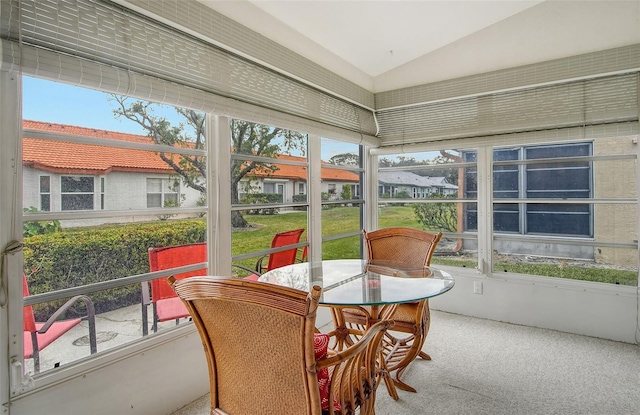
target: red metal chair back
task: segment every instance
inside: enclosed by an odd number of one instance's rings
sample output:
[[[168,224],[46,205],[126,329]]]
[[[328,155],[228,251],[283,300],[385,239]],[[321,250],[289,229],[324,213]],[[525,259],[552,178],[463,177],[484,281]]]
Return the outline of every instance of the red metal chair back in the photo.
[[[185,245],[154,248],[149,249],[149,255],[150,271],[164,270],[177,267],[205,262],[207,261],[207,243],[198,243]],[[163,299],[177,297],[177,295],[168,283],[166,278],[159,278],[151,281],[151,293],[153,302]],[[180,279],[198,275],[201,276],[207,275],[207,268],[204,268],[174,275],[175,279]]]
[[[266,271],[278,268],[283,266],[290,265],[295,263],[298,250],[296,247],[291,249],[270,254]],[[271,248],[274,248],[299,243],[301,236],[305,230],[304,228],[278,233],[272,238]]]
[[[23,307],[23,331],[34,332],[37,330],[36,327],[34,315],[32,306],[31,305]],[[23,296],[26,297],[30,296],[26,277],[23,273]]]

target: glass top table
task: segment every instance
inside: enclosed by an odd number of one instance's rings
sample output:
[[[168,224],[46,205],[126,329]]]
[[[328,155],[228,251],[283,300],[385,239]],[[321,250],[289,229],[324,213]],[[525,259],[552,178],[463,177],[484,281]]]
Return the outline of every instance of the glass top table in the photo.
[[[444,271],[433,267],[410,267],[405,263],[394,261],[348,259],[294,264],[268,271],[259,277],[258,281],[281,285],[305,291],[309,291],[315,284],[322,288],[320,304],[331,307],[338,350],[351,345],[364,331],[347,326],[342,310],[344,308],[357,308],[367,315],[370,323],[389,318],[400,304],[414,302],[431,298],[447,292],[454,286],[455,282],[451,275]],[[386,357],[381,350],[380,371],[392,399],[398,400],[396,388],[387,368],[387,360],[394,359],[401,361],[403,370],[413,357],[402,357],[407,353],[408,347],[395,347]],[[405,390],[416,390],[406,385]]]
[[[258,281],[267,282],[307,291],[315,284],[322,288],[321,304],[335,306],[379,306],[412,302],[434,297],[449,291],[454,285],[454,279],[445,271],[431,267],[411,268],[394,261],[371,261],[354,259],[328,260],[320,262],[299,263],[268,271],[260,277]]]

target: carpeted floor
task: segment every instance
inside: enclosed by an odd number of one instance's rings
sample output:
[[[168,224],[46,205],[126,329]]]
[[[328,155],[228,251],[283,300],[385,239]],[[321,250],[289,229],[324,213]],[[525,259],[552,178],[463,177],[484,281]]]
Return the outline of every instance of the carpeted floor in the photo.
[[[572,414],[633,415],[640,414],[640,347],[635,345],[463,316],[454,314],[432,311],[431,329],[424,349],[433,357],[432,361],[416,360],[406,371],[403,380],[418,389],[418,394],[399,391],[400,399],[396,402],[388,396],[384,384],[379,387],[376,408],[377,415],[454,414],[480,414],[495,415]],[[209,399],[206,395],[171,415],[208,415]]]

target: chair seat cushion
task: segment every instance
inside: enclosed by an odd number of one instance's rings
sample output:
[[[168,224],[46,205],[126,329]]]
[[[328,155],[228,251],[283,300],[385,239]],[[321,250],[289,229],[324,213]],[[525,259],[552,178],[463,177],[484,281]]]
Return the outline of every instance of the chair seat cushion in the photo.
[[[327,368],[323,368],[317,374],[322,410],[327,412],[329,409],[329,398],[331,381],[329,371]],[[330,338],[327,334],[319,333],[314,333],[314,351],[316,360],[320,360],[326,358],[328,353],[328,346]],[[340,411],[340,405],[334,400],[334,411]]]
[[[189,313],[184,304],[179,297],[169,298],[156,301],[156,310],[158,321],[165,321],[172,320],[189,317]]]
[[[41,334],[37,334],[38,349],[42,350],[69,330],[80,323],[82,319],[71,319],[67,320],[57,321],[50,326],[46,333]],[[29,331],[24,331],[23,343],[24,353],[24,358],[31,358],[34,352],[31,334]],[[44,325],[44,323],[36,323],[36,330],[40,330]]]
[[[252,274],[245,277],[243,278],[246,280],[258,281],[260,277],[260,276],[256,274]]]

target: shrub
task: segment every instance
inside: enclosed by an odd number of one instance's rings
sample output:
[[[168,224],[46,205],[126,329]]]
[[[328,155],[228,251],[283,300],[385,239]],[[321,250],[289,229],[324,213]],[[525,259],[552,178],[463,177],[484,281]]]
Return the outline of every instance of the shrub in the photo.
[[[307,195],[305,194],[297,194],[299,195],[294,195],[292,198],[293,203],[305,203],[307,200]],[[292,208],[295,210],[302,210],[300,211],[306,210],[306,206],[299,206]]]
[[[425,230],[431,230],[447,232],[457,232],[457,217],[458,213],[456,203],[418,203],[412,205],[416,218]],[[444,197],[438,194],[429,195],[429,199],[453,199],[456,195],[451,195]]]
[[[245,194],[240,203],[245,204],[268,204],[283,203],[282,195],[277,193],[249,193]],[[247,214],[262,215],[274,215],[279,213],[279,209],[275,208],[267,208],[265,209],[252,209],[246,210]]]
[[[46,234],[58,232],[62,229],[59,220],[52,220],[50,221],[25,221],[23,225],[23,233],[24,237],[28,237],[36,235]],[[38,209],[32,206],[31,207],[22,209],[26,213],[33,213],[38,212]]]
[[[179,245],[206,241],[206,222],[200,218],[187,220],[136,223],[127,225],[78,229],[24,238],[24,267],[31,295],[121,278],[149,271],[148,249],[152,247]],[[93,301],[97,312],[104,312],[141,302],[140,283],[114,289],[91,293],[90,296]],[[34,306],[38,321],[44,321],[62,302],[54,304],[42,304]],[[79,305],[82,309],[75,310],[75,315],[84,314],[84,307]]]

